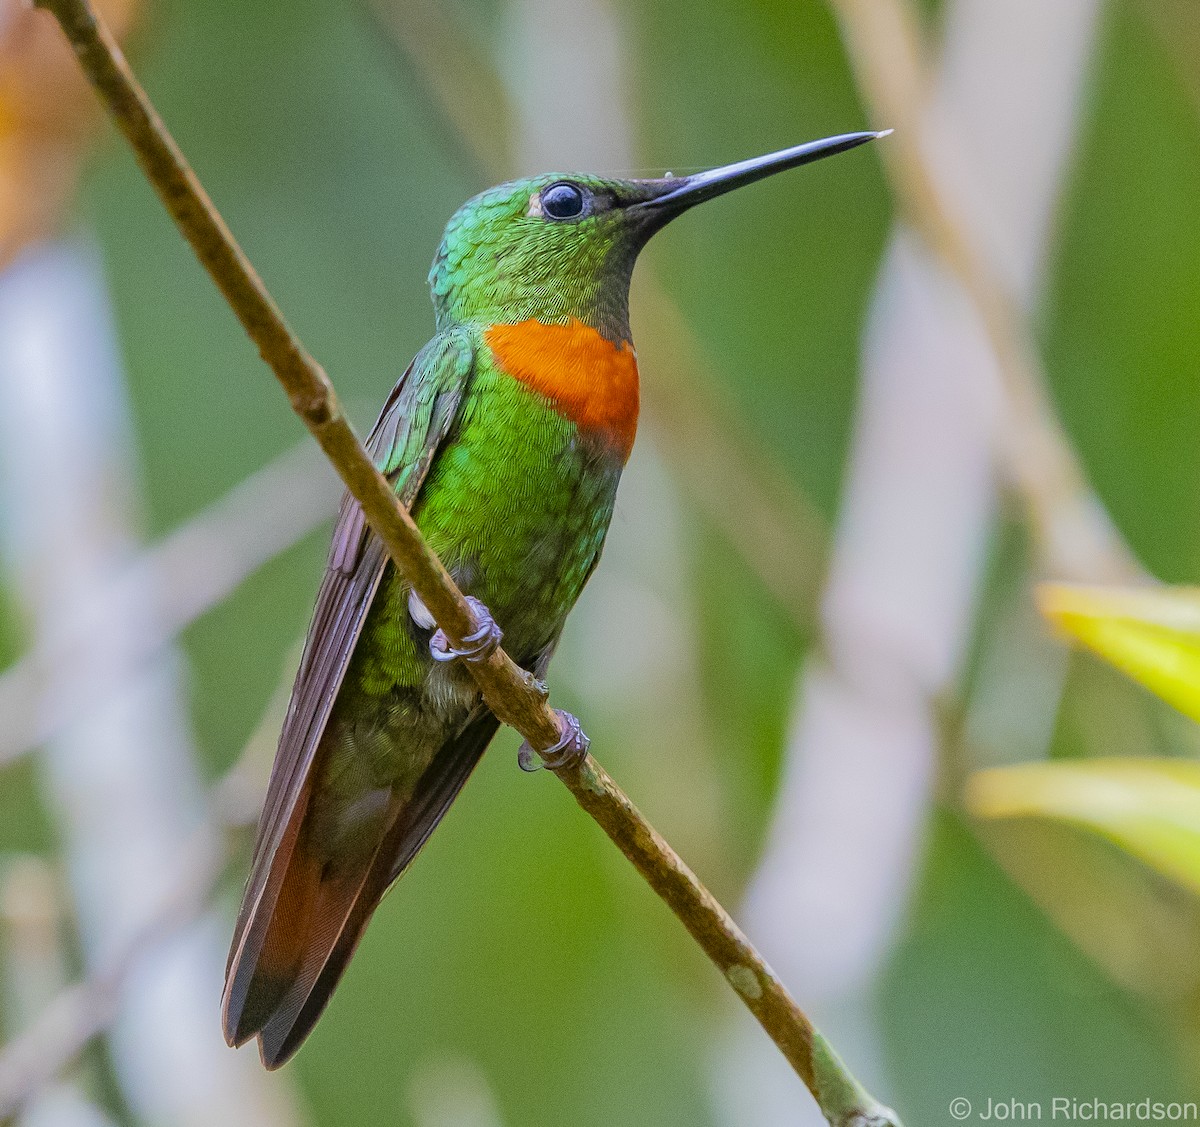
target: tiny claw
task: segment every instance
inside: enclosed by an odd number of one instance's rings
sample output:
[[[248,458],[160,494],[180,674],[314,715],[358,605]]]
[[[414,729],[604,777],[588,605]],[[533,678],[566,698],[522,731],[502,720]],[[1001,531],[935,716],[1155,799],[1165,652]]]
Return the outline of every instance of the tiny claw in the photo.
[[[580,722],[574,715],[559,709],[553,709],[558,719],[561,735],[558,741],[543,752],[536,752],[527,741],[523,742],[518,750],[518,764],[523,771],[532,773],[544,767],[555,771],[575,764],[586,757],[591,739],[583,732]]]
[[[485,605],[473,596],[466,596],[466,601],[470,605],[475,621],[478,625],[477,629],[463,638],[461,648],[452,647],[443,630],[439,628],[430,639],[429,646],[432,658],[437,662],[446,663],[459,658],[472,663],[484,662],[499,646],[502,638],[502,631]]]

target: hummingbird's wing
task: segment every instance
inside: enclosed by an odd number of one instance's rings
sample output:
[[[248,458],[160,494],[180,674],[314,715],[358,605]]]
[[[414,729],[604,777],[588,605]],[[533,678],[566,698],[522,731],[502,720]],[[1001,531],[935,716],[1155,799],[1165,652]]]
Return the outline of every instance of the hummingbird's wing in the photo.
[[[370,862],[348,880],[314,871],[302,840],[291,856],[289,882],[303,891],[295,899],[307,902],[305,910],[271,921],[274,927],[282,924],[279,945],[290,969],[283,991],[264,974],[258,998],[253,981],[242,1004],[245,1015],[258,1015],[244,1027],[258,1026],[261,1058],[268,1068],[277,1068],[294,1053],[315,1025],[347,966],[372,915],[389,886],[405,871],[441,820],[477,764],[499,727],[499,720],[481,703],[458,731],[443,743],[407,798],[395,798]],[[528,663],[535,677],[544,677],[556,638]],[[280,896],[281,903],[290,897],[286,888]]]
[[[255,1032],[267,1015],[249,998],[302,823],[312,765],[362,626],[389,559],[379,538],[368,535],[368,526],[357,502],[347,493],[341,502],[329,558],[280,739],[263,808],[249,878],[234,933],[227,968],[224,1007],[226,1037],[238,1045]],[[465,332],[440,333],[416,357],[393,390],[367,440],[367,448],[381,469],[394,483],[403,504],[412,507],[437,452],[451,432],[473,369],[473,348]]]

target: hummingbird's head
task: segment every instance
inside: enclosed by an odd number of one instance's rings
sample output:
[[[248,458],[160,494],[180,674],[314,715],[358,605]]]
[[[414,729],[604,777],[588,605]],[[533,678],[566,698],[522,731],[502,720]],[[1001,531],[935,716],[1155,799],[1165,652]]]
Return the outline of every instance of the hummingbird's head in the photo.
[[[654,233],[693,205],[778,172],[853,148],[882,134],[867,132],[833,137],[744,162],[688,176],[653,179],[615,179],[586,174],[548,174],[510,182],[485,191],[462,206],[449,221],[429,275],[439,329],[447,323],[511,323],[534,319],[551,325],[576,318],[596,328],[613,341],[629,340],[628,291],[635,257]]]

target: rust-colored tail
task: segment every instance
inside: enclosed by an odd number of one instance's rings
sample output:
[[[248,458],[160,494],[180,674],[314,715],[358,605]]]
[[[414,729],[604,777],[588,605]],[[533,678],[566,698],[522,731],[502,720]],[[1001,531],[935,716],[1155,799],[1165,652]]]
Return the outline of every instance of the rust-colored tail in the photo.
[[[380,840],[363,864],[353,867],[325,862],[307,838],[308,794],[296,803],[286,830],[272,855],[256,857],[256,866],[268,866],[264,880],[251,876],[228,963],[223,1007],[224,1037],[233,1046],[258,1036],[264,1065],[273,1069],[285,1063],[308,1035],[327,1003],[353,953],[372,914],[390,884],[402,873],[446,812],[496,731],[498,721],[486,712],[441,748],[406,802],[394,795],[382,822]]]

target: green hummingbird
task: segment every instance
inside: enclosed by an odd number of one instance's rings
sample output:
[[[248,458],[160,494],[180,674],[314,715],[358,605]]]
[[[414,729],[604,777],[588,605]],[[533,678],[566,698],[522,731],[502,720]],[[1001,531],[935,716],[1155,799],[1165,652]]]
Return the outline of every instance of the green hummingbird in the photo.
[[[329,557],[272,769],[249,876],[229,955],[223,1002],[224,1034],[231,1046],[258,1036],[263,1064],[276,1069],[296,1051],[323,1011],[383,894],[405,870],[454,800],[499,726],[461,660],[479,660],[500,641],[518,664],[542,679],[571,608],[597,565],[637,426],[640,383],[629,323],[629,288],[635,258],[652,235],[688,208],[769,175],[853,148],[882,134],[861,132],[836,136],[698,174],[657,179],[611,179],[588,174],[550,174],[506,183],[482,193],[457,210],[447,226],[429,274],[437,331],[395,385],[368,439],[368,449],[461,589],[470,595],[479,630],[455,651],[392,563],[349,494],[341,502]],[[560,712],[563,738],[553,753],[564,759],[587,749],[577,720]]]

